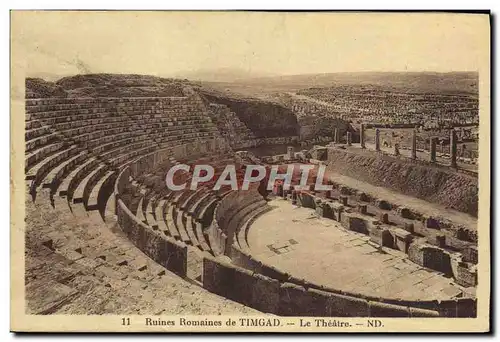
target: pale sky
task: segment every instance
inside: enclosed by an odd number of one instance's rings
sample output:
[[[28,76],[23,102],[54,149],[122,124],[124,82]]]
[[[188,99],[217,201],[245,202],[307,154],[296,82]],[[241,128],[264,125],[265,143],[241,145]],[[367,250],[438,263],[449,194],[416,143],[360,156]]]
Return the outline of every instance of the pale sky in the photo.
[[[257,73],[284,74],[366,71],[477,71],[479,63],[488,57],[489,28],[488,17],[484,15],[439,14],[350,14],[311,13],[185,12],[12,12],[12,31],[13,66],[23,68],[27,75],[42,73],[64,75],[88,72],[129,73],[165,75],[201,69],[236,68]]]

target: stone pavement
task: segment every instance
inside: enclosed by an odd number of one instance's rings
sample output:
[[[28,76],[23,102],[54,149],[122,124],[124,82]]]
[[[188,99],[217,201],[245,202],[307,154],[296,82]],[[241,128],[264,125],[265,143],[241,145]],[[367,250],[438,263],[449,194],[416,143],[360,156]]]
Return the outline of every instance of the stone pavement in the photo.
[[[310,282],[336,289],[365,295],[412,300],[448,299],[462,296],[463,288],[438,272],[423,268],[407,259],[407,255],[402,252],[385,248],[381,250],[369,241],[368,236],[344,229],[338,222],[328,219],[316,217],[313,210],[306,208],[293,206],[290,202],[280,199],[269,202],[275,209],[259,217],[249,229],[248,238],[251,253],[256,259],[273,266],[296,277],[306,279]]]

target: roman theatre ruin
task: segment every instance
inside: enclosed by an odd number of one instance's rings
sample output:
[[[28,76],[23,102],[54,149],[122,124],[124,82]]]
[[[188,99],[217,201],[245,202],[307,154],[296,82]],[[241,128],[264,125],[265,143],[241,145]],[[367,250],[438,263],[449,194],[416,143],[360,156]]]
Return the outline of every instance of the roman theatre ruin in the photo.
[[[143,76],[103,75],[70,76],[53,83],[28,78],[25,103],[26,252],[25,273],[27,312],[35,314],[74,313],[96,314],[115,313],[142,314],[249,314],[269,313],[282,316],[423,317],[475,317],[477,276],[477,167],[474,157],[461,154],[456,127],[445,132],[446,148],[439,150],[439,140],[422,138],[423,131],[410,127],[407,144],[402,141],[385,143],[385,132],[394,128],[389,125],[376,123],[359,124],[343,119],[334,119],[330,137],[304,136],[310,128],[306,109],[275,102],[227,95],[184,81]],[[297,163],[327,166],[323,182],[332,186],[332,191],[297,190],[294,182],[289,190],[278,181],[270,192],[256,182],[247,190],[215,189],[209,181],[192,190],[171,191],[165,184],[165,173],[174,165],[181,163],[189,165],[210,164],[218,175],[229,164],[235,165],[240,176],[248,165],[270,166]],[[281,148],[269,154],[256,152],[269,144]],[[193,174],[181,170],[177,176],[188,183]]]

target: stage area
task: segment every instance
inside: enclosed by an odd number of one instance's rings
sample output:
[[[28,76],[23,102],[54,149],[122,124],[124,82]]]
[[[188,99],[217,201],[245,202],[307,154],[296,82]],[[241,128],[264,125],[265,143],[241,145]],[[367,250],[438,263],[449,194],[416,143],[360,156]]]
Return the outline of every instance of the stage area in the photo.
[[[347,230],[334,220],[316,217],[313,209],[294,206],[286,200],[275,199],[268,203],[275,208],[258,218],[249,229],[248,240],[252,256],[261,261],[271,265],[298,278],[302,278],[319,285],[365,295],[412,300],[448,299],[462,296],[463,288],[453,282],[452,278],[445,277],[441,273],[424,268],[407,259],[407,255],[399,251],[385,248],[382,251],[370,242],[367,235]]]

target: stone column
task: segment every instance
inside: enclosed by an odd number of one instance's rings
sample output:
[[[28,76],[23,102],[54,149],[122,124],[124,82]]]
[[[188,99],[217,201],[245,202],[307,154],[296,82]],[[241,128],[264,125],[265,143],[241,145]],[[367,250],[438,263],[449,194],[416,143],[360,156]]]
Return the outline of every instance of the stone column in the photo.
[[[375,145],[376,151],[380,151],[380,131],[377,127],[375,130]]]
[[[414,224],[412,223],[405,222],[404,225],[404,229],[409,232],[412,233],[414,233]]]
[[[343,204],[341,205],[347,206],[348,202],[348,197],[346,196],[340,196],[339,198],[341,203]]]
[[[318,217],[323,217],[323,209],[322,200],[318,198],[316,198],[315,201],[315,210]]]
[[[350,146],[352,145],[351,131],[350,133],[349,130],[346,134],[347,145]]]
[[[417,135],[416,130],[413,130],[412,143],[411,158],[413,159],[417,159]]]
[[[456,168],[457,166],[457,138],[456,133],[454,129],[453,128],[450,132],[450,153],[451,167]]]
[[[430,137],[430,162],[435,163],[436,161],[436,153],[437,139],[436,137],[432,137],[431,139]]]
[[[288,146],[287,149],[287,155],[289,159],[294,159],[295,154],[294,153],[294,147],[292,146]]]
[[[334,134],[333,143],[336,144],[337,142],[337,141],[338,137],[337,139],[338,133],[338,128],[334,128]]]
[[[282,185],[281,183],[277,185],[276,188],[276,195],[279,196],[283,196],[283,191],[284,193],[283,187],[283,183]]]
[[[365,126],[366,125],[362,124],[360,126],[360,142],[361,148],[365,149]]]
[[[465,156],[466,149],[466,145],[464,144],[461,145],[460,153],[460,157],[464,158]]]
[[[394,154],[395,156],[399,156],[400,154],[399,148],[399,144],[397,143],[395,143],[394,146]]]

